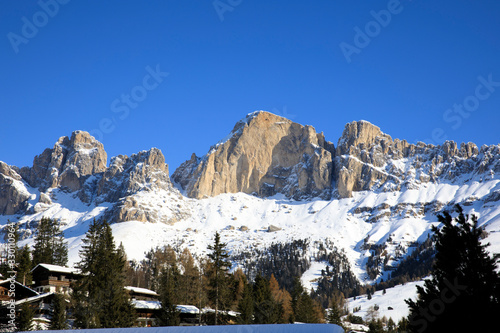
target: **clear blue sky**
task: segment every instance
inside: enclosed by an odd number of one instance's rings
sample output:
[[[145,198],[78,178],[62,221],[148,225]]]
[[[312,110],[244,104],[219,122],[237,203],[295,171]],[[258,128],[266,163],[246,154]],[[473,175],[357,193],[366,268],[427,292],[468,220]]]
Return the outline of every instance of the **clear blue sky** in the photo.
[[[103,143],[109,157],[157,147],[163,151],[172,171],[193,152],[201,156],[215,143],[229,133],[237,121],[253,110],[266,110],[286,116],[299,123],[312,125],[336,144],[346,122],[363,119],[372,122],[394,138],[439,142],[445,137],[459,142],[472,141],[479,145],[500,143],[500,1],[445,0],[355,1],[351,0],[295,1],[246,0],[110,1],[45,0],[37,1],[0,1],[0,160],[12,165],[32,165],[33,157],[54,144],[57,139],[78,129],[92,131]]]

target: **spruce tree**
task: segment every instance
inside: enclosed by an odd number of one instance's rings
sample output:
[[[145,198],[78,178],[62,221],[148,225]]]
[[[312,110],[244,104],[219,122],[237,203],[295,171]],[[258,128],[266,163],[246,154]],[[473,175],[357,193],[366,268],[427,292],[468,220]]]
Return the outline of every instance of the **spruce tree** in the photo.
[[[16,324],[19,331],[31,331],[33,327],[34,310],[31,305],[27,302],[23,302],[20,309],[21,310]]]
[[[238,303],[238,307],[237,308],[240,313],[238,320],[240,324],[251,324],[253,321],[254,305],[252,287],[247,281],[244,286],[243,293],[241,298]]]
[[[35,266],[41,263],[51,264],[65,266],[68,260],[68,254],[67,243],[64,238],[64,235],[60,227],[60,224],[57,220],[48,218],[42,218],[35,233],[35,242],[33,248],[33,265]]]
[[[227,244],[221,242],[219,233],[216,231],[213,245],[209,245],[208,248],[211,251],[208,256],[212,264],[212,270],[210,280],[211,291],[209,294],[209,299],[215,306],[215,326],[218,322],[218,310],[227,310],[229,305],[229,298],[227,285],[228,283],[227,273],[231,266],[229,259],[229,255],[226,249]]]
[[[51,321],[49,326],[49,330],[63,330],[67,329],[67,319],[66,304],[66,300],[64,296],[60,294],[55,294],[51,305],[52,309],[52,314]]]
[[[475,331],[487,331],[496,325],[496,317],[500,311],[500,277],[496,271],[497,260],[491,257],[486,249],[489,244],[482,244],[483,230],[478,227],[478,221],[475,215],[465,215],[461,207],[457,205],[456,210],[458,216],[454,219],[448,212],[438,215],[438,220],[443,224],[441,229],[433,227],[436,239],[436,256],[431,278],[425,281],[424,287],[417,287],[418,297],[417,301],[407,300],[410,310],[409,321],[412,331],[416,332]]]
[[[264,277],[259,274],[255,279],[253,291],[254,299],[254,318],[255,316],[254,322],[257,324],[271,324],[278,323],[281,317],[282,313],[282,306],[276,302],[272,296],[270,285],[269,281]]]
[[[160,299],[161,307],[160,312],[158,317],[160,326],[178,326],[180,323],[180,313],[178,309],[176,303],[176,293],[178,282],[179,273],[175,265],[164,268],[161,275],[160,290]]]
[[[178,298],[179,304],[197,304],[196,302],[198,298],[199,286],[199,276],[200,274],[198,268],[196,267],[194,259],[191,254],[186,247],[179,256],[178,261],[184,273],[178,277]]]
[[[330,306],[330,310],[329,310],[327,318],[327,322],[331,324],[335,324],[341,326],[342,326],[341,313],[340,309],[337,303],[336,302],[332,302]]]
[[[128,294],[124,288],[125,279],[124,274],[125,259],[120,251],[116,248],[110,225],[105,221],[95,221],[91,224],[85,238],[81,241],[84,243],[80,252],[80,261],[77,265],[83,276],[73,287],[73,298],[75,302],[75,323],[80,328],[104,328],[131,327],[135,321],[135,313]]]
[[[17,264],[17,281],[25,285],[30,285],[32,282],[32,277],[31,272],[32,266],[31,251],[28,245],[26,245],[19,250],[18,250],[16,258]]]

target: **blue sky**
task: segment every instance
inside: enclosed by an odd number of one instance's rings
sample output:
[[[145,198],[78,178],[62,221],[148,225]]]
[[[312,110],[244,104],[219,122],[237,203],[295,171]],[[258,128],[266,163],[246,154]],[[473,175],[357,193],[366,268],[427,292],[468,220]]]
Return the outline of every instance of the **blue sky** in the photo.
[[[79,129],[91,132],[103,143],[109,157],[157,147],[164,153],[171,172],[194,153],[204,155],[211,145],[227,135],[238,120],[254,110],[267,110],[287,117],[299,123],[312,125],[335,144],[347,122],[363,119],[372,122],[394,138],[439,143],[446,139],[487,144],[500,143],[500,2],[495,0],[473,1],[458,0],[322,1],[217,0],[149,1],[91,1],[63,0],[17,1],[0,1],[0,160],[16,166],[32,165],[33,157],[54,144],[57,139]]]

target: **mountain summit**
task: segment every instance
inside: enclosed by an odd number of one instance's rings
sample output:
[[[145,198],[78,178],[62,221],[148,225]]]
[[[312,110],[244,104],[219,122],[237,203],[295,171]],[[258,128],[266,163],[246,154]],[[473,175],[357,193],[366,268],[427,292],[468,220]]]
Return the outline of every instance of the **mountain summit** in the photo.
[[[327,141],[322,133],[317,133],[312,126],[304,126],[265,111],[257,111],[240,120],[226,139],[211,147],[209,152],[201,158],[194,155],[174,172],[172,179],[179,184],[189,197],[198,198],[215,196],[222,193],[232,193],[241,192],[266,197],[280,193],[289,198],[300,199],[315,197],[329,198],[331,191],[334,145]]]

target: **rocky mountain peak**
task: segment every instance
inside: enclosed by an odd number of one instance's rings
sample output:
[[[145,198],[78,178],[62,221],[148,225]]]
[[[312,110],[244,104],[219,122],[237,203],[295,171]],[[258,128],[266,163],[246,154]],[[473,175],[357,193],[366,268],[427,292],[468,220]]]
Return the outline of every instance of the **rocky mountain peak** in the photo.
[[[74,131],[69,139],[67,136],[60,137],[52,149],[48,148],[41,154],[35,157],[33,163],[33,167],[23,167],[21,170],[21,175],[26,182],[31,186],[39,188],[44,191],[49,188],[59,187],[63,187],[71,191],[76,191],[81,189],[86,177],[106,170],[107,153],[104,150],[103,145],[88,133],[83,131]]]
[[[110,166],[106,170],[102,176],[98,184],[97,194],[99,197],[99,202],[114,202],[121,198],[128,196],[141,190],[166,189],[170,189],[171,185],[168,173],[168,166],[165,162],[164,154],[157,148],[153,148],[132,155],[129,157],[125,155],[121,155],[111,158]]]
[[[362,120],[360,121],[354,121],[345,125],[344,131],[338,141],[337,148],[337,155],[342,155],[348,153],[352,149],[368,147],[378,142],[387,141],[392,143],[392,139],[389,135],[382,133],[379,127],[376,126],[367,121]]]
[[[256,111],[237,122],[232,132],[223,140],[211,147],[210,151],[200,159],[194,156],[179,167],[172,176],[173,180],[182,187],[188,196],[196,198],[210,197],[223,193],[245,192],[265,197],[280,193],[295,199],[311,196],[329,196],[332,177],[333,144],[325,140],[323,134],[318,134],[312,126],[304,126],[282,117],[265,111]]]

